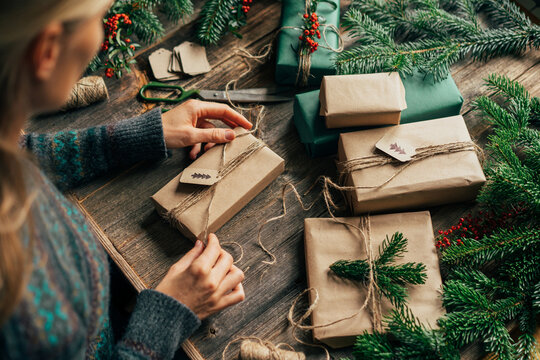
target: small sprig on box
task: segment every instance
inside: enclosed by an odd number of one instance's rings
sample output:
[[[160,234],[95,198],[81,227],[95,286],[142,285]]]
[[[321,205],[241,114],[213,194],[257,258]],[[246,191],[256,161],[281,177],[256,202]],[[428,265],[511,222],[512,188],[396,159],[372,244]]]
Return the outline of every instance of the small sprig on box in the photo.
[[[302,52],[311,53],[315,52],[318,48],[319,43],[314,40],[315,36],[319,39],[321,38],[320,30],[318,29],[320,25],[318,20],[318,16],[316,12],[317,5],[318,1],[312,1],[307,13],[303,14],[304,23],[303,30],[303,34],[299,36],[299,40],[302,41],[300,51]]]

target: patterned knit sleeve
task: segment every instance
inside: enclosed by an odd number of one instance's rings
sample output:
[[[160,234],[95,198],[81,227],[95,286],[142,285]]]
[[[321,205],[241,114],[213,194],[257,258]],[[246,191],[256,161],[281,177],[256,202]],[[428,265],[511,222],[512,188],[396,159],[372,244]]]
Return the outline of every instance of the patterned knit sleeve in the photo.
[[[69,131],[61,131],[57,133],[41,134],[30,133],[23,136],[20,140],[20,145],[32,152],[41,168],[60,190],[66,190],[74,187],[105,173],[111,169],[122,166],[127,166],[142,160],[158,160],[167,157],[167,152],[163,135],[161,108],[156,108],[144,114],[114,124]]]
[[[172,359],[176,351],[180,346],[201,324],[199,318],[187,307],[171,297],[154,290],[144,290],[138,296],[136,305],[123,338],[116,346],[116,354],[115,358],[124,360],[131,359]]]

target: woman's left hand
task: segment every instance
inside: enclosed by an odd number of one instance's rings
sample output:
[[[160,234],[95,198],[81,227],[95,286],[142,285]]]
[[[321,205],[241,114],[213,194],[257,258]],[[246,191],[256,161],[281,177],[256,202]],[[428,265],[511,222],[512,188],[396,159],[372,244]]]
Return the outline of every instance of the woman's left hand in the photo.
[[[190,153],[190,158],[195,159],[201,150],[201,143],[206,143],[204,150],[206,151],[217,143],[225,143],[235,139],[235,133],[230,129],[225,129],[217,128],[207,120],[213,119],[219,120],[232,128],[240,126],[250,130],[252,125],[246,118],[228,106],[224,104],[194,100],[189,100],[162,115],[164,136],[167,148],[178,148],[192,146]]]

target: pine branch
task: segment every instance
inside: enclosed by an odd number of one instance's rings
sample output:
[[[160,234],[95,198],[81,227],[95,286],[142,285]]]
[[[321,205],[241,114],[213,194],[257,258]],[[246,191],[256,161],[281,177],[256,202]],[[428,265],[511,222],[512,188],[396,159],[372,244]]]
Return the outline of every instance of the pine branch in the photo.
[[[231,9],[238,2],[235,0],[208,0],[204,5],[201,11],[201,15],[197,32],[197,38],[203,45],[216,44],[219,40],[229,29],[229,22],[232,18]]]
[[[420,263],[409,263],[394,265],[390,265],[396,258],[400,258],[406,250],[407,240],[402,233],[396,232],[389,240],[388,235],[379,248],[379,257],[373,263],[373,271],[381,294],[388,298],[392,304],[399,306],[404,304],[408,296],[406,286],[408,284],[416,285],[425,283],[426,277],[426,269],[424,264]],[[341,260],[331,264],[330,269],[338,276],[367,284],[370,275],[368,262],[365,260]]]
[[[442,330],[437,330],[429,329],[422,325],[416,317],[406,308],[394,309],[385,320],[387,331],[384,335],[377,332],[370,334],[366,332],[357,337],[353,354],[356,359],[381,359],[390,360],[413,359],[438,360],[442,359],[449,360],[455,360],[459,359],[459,353],[455,345],[446,341]]]
[[[475,267],[480,267],[490,261],[496,260],[499,261],[512,257],[515,253],[526,250],[530,247],[540,243],[540,229],[528,229],[519,228],[512,230],[508,230],[502,229],[493,235],[484,237],[478,240],[472,239],[464,239],[462,245],[450,247],[444,250],[441,260],[446,264],[465,265]]]
[[[162,0],[162,11],[167,15],[169,20],[171,20],[176,23],[181,19],[183,19],[185,16],[193,13],[193,5],[191,0]]]
[[[533,25],[519,9],[508,0],[504,0],[500,3],[496,0],[448,0],[444,1],[424,0],[397,0],[385,2],[378,0],[355,0],[343,19],[350,29],[352,37],[358,39],[355,47],[341,53],[336,57],[335,66],[338,74],[396,71],[402,74],[410,74],[415,66],[422,72],[433,74],[436,81],[446,78],[450,66],[465,57],[469,56],[478,61],[485,61],[496,56],[520,54],[530,48],[540,49],[540,27]],[[482,29],[479,24],[476,12],[485,8],[496,23],[505,25],[498,28]],[[402,34],[406,35],[401,43],[395,39]]]
[[[509,0],[484,0],[485,8],[491,20],[496,23],[500,27],[515,27],[524,30],[531,27],[531,21],[521,10],[515,3]]]

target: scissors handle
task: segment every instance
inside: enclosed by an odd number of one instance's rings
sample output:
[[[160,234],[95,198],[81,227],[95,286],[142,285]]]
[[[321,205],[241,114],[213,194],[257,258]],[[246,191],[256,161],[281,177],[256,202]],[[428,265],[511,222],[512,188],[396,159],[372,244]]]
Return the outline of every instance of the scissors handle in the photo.
[[[149,82],[142,87],[139,92],[140,97],[145,101],[153,102],[174,103],[178,103],[183,101],[199,93],[199,90],[194,89],[190,90],[184,90],[181,86],[177,85],[166,84],[158,82]],[[165,90],[167,89],[180,91],[179,97],[171,98],[149,97],[144,94],[146,90],[150,90],[151,89],[158,89]]]

